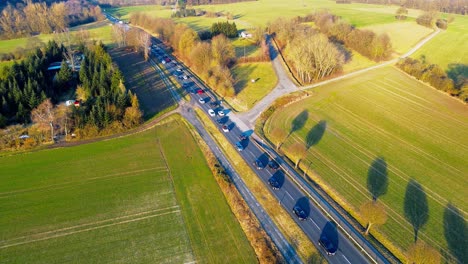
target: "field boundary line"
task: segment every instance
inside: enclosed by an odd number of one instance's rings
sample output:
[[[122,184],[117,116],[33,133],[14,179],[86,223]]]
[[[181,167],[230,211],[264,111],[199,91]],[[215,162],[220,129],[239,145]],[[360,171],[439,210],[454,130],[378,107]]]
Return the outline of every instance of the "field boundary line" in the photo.
[[[160,152],[167,170],[168,174],[172,187],[172,189],[174,193],[174,197],[177,202],[178,202],[176,191],[172,174],[163,148],[161,144],[160,139],[161,138],[157,137],[157,144],[156,142],[157,147]],[[187,226],[184,215],[185,214],[181,213],[181,217],[183,224],[184,230],[189,243],[190,248],[190,252],[195,262],[196,262],[196,256],[194,253],[193,247],[193,243],[191,240],[190,234],[187,229]]]
[[[124,172],[118,173],[116,173],[100,177],[94,177],[90,178],[80,181],[73,181],[57,184],[49,185],[37,188],[33,188],[18,190],[7,192],[0,193],[0,199],[6,198],[12,195],[34,191],[54,189],[58,189],[61,187],[65,187],[72,184],[79,183],[79,185],[97,180],[118,178],[120,178],[115,176],[118,176],[127,175],[127,177],[134,177],[138,175],[132,175],[132,174],[141,172],[152,171],[156,171],[154,170],[165,168],[163,167],[154,167],[152,168]],[[160,170],[161,172],[165,170]],[[54,187],[58,187],[59,188],[54,188]],[[124,178],[126,177],[121,177]]]
[[[99,226],[87,228],[86,229],[69,232],[61,234],[59,234],[47,237],[35,239],[27,241],[10,244],[0,246],[0,249],[2,249],[21,245],[33,243],[46,240],[72,235],[79,233],[91,231],[103,228],[134,222],[143,220],[156,217],[170,214],[180,212],[180,210],[173,210],[175,211],[171,211],[153,215],[145,216],[133,219],[125,220],[120,222],[107,224]]]
[[[153,213],[169,209],[174,209],[180,207],[177,205],[173,206],[172,206],[164,208],[151,210],[133,214],[122,216],[117,217],[103,220],[87,223],[82,224],[58,229],[42,232],[26,236],[22,236],[2,241],[1,240],[2,243],[17,240],[28,238],[35,236],[45,235],[51,233],[65,231],[82,227],[99,224],[103,223],[131,217],[136,216],[138,216],[146,214]]]

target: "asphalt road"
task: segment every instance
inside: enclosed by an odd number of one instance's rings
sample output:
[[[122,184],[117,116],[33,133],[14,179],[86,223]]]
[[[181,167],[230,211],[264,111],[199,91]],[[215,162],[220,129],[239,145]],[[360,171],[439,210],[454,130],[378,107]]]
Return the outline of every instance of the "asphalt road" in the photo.
[[[371,263],[372,261],[352,243],[320,209],[315,203],[311,202],[299,187],[281,170],[275,171],[268,168],[257,169],[254,163],[259,158],[265,166],[269,162],[270,156],[261,150],[254,140],[251,140],[252,130],[245,130],[245,127],[240,127],[229,118],[230,109],[225,109],[219,102],[215,95],[205,85],[195,78],[187,68],[173,57],[165,53],[159,48],[159,53],[152,52],[155,59],[161,61],[168,57],[169,60],[163,65],[170,74],[177,75],[179,81],[191,95],[192,98],[199,106],[211,119],[225,135],[227,140],[234,145],[238,142],[242,144],[243,150],[238,152],[252,168],[263,182],[268,190],[278,199],[270,202],[278,203],[278,206],[283,206],[325,257],[329,263]],[[323,236],[327,237],[333,244],[336,250],[336,254],[332,256],[328,256],[323,248],[318,245],[318,239]],[[293,206],[299,205],[305,212],[307,216],[306,220],[300,221],[296,215],[292,212]],[[280,185],[279,190],[274,190],[269,186],[268,181],[274,174],[279,179]],[[210,109],[214,110],[216,116],[210,116],[207,111]],[[240,140],[240,134],[248,136],[246,140]],[[224,132],[221,127],[225,125],[228,128],[229,132]],[[382,263],[388,262],[383,258],[376,261]],[[196,92],[199,88],[204,92],[199,94]],[[223,112],[224,116],[218,115],[219,111]],[[161,47],[160,42],[154,41]],[[196,120],[189,120],[195,124]],[[203,98],[203,104],[199,101]],[[216,102],[216,106],[210,104]],[[182,78],[187,75],[187,79]]]

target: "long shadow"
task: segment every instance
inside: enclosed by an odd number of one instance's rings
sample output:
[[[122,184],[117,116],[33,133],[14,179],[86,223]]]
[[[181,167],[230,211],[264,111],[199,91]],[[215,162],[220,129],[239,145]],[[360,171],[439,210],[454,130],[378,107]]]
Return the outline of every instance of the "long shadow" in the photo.
[[[450,202],[446,207],[444,213],[444,233],[449,249],[451,253],[458,261],[458,263],[463,263],[467,260],[468,256],[467,249],[468,249],[467,230],[466,221],[463,216],[459,209],[452,204]]]
[[[424,191],[422,186],[415,180],[411,179],[408,184],[405,195],[404,204],[404,212],[406,219],[410,222],[413,227],[414,233],[414,241],[416,242],[418,238],[418,231],[427,223],[429,216],[429,211],[427,197]]]
[[[304,110],[294,118],[291,124],[291,128],[289,132],[288,137],[293,133],[303,128],[308,119],[308,111],[306,110]]]
[[[448,65],[447,74],[450,79],[452,79],[457,87],[461,87],[464,80],[468,79],[468,64],[463,64],[458,63],[454,64],[450,64]]]
[[[315,126],[310,129],[306,137],[306,148],[308,149],[313,146],[319,143],[319,142],[322,138],[326,130],[327,125],[326,121],[322,120],[315,125]]]
[[[304,196],[297,200],[296,205],[297,206],[299,206],[304,212],[306,217],[308,217],[310,214],[310,203],[308,198]]]
[[[235,86],[234,84],[235,95],[237,95],[247,87],[249,80],[244,76],[250,76],[252,73],[257,67],[258,66],[243,66],[243,70],[237,74],[236,74],[233,76],[236,81]]]
[[[322,230],[322,232],[320,236],[321,238],[326,237],[328,241],[330,241],[333,245],[333,251],[336,251],[338,248],[339,244],[339,240],[337,228],[336,223],[332,222],[333,221],[328,221]]]
[[[275,48],[273,42],[272,44],[273,40],[272,37],[275,37],[275,33],[273,33],[272,36],[268,35],[266,36],[266,40],[269,46],[270,59],[273,60],[278,56],[278,52]]]
[[[372,163],[368,171],[367,183],[367,187],[372,196],[372,199],[375,201],[381,196],[387,192],[389,181],[388,183],[388,178],[387,165],[385,159],[382,157],[377,157]]]

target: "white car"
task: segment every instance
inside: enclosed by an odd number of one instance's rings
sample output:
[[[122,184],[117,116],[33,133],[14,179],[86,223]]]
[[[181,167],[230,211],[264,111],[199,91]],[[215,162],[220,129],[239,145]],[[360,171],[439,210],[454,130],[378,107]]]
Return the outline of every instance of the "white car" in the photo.
[[[218,113],[219,116],[225,116],[224,110],[219,110]]]
[[[210,109],[209,108],[208,113],[209,115],[213,117],[215,116],[215,114],[214,110]]]
[[[222,128],[223,132],[229,132],[229,129],[227,125],[223,125]]]
[[[183,79],[186,80],[188,79],[188,76],[187,75],[183,75]]]
[[[205,102],[204,98],[200,98],[199,101],[201,104],[204,104]]]

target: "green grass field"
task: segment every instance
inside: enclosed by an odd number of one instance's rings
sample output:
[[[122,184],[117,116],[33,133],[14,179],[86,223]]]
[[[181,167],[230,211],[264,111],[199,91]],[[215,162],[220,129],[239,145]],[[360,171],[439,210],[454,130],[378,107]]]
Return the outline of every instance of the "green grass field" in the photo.
[[[396,22],[394,15],[398,7],[396,6],[388,6],[364,4],[355,3],[351,4],[337,4],[333,1],[325,0],[293,0],[289,1],[275,0],[260,0],[256,1],[229,4],[211,5],[196,6],[194,7],[209,11],[226,13],[229,12],[236,17],[235,21],[240,28],[247,28],[257,25],[261,25],[265,26],[271,20],[278,17],[294,17],[300,15],[305,15],[320,9],[329,9],[334,13],[344,18],[354,25],[359,27],[363,26]],[[136,7],[125,7],[107,10],[113,14],[118,14],[124,19],[128,19],[130,13],[138,11],[143,12],[160,17],[170,17],[172,11],[169,9],[163,9],[159,6],[140,6]],[[218,19],[207,19],[204,17],[188,17],[176,20],[200,28],[210,26],[213,21]],[[410,10],[408,21],[413,21],[420,11]],[[225,19],[225,16],[220,19]]]
[[[392,46],[395,52],[399,55],[401,55],[408,51],[414,46],[421,40],[428,35],[434,31],[429,28],[419,25],[413,21],[411,22],[401,22],[385,24],[381,24],[369,26],[364,27],[364,29],[368,29],[374,32],[379,33],[387,33],[392,41]]]
[[[54,34],[42,34],[31,39],[29,38],[22,38],[7,40],[0,40],[0,53],[9,53],[15,51],[18,47],[25,48],[29,45],[30,46],[34,46],[39,45],[38,41],[46,43],[50,40],[54,39]],[[112,44],[111,32],[111,28],[107,22],[96,22],[84,25],[78,26],[70,29],[72,33],[84,29],[89,31],[91,40],[101,41],[105,44]],[[30,44],[27,42],[31,42]]]
[[[277,77],[270,62],[259,62],[257,63],[246,63],[237,65],[233,69],[233,73],[234,77],[237,81],[235,85],[236,95],[234,98],[225,98],[233,108],[239,111],[245,111],[251,108],[274,88],[277,82]],[[255,82],[250,82],[253,78]]]
[[[40,151],[0,158],[1,183],[0,192],[2,216],[0,220],[0,258],[2,263],[117,263],[184,263],[194,261],[202,263],[220,263],[229,260],[238,263],[251,263],[255,261],[255,256],[237,221],[232,214],[201,153],[187,128],[179,119],[156,128],[132,136],[73,147]]]
[[[466,198],[468,167],[468,149],[466,143],[468,139],[468,113],[466,105],[438,91],[415,80],[392,67],[386,67],[314,89],[311,97],[291,105],[274,113],[265,125],[265,132],[268,138],[273,127],[279,127],[289,132],[294,121],[296,129],[287,139],[281,148],[288,154],[288,147],[295,142],[311,144],[305,158],[299,165],[303,170],[314,171],[313,179],[324,182],[333,189],[355,210],[371,197],[367,189],[368,171],[373,161],[380,157],[384,159],[387,165],[389,186],[387,193],[380,198],[386,205],[389,218],[386,224],[379,228],[395,244],[406,250],[413,241],[412,227],[405,219],[403,211],[405,191],[410,179],[414,179],[423,185],[429,204],[429,220],[420,232],[420,237],[434,246],[447,250],[447,244],[444,237],[444,226],[443,217],[445,206],[450,202],[457,206],[464,216],[468,208]],[[302,121],[293,120],[302,113]]]
[[[447,69],[449,64],[468,64],[468,49],[467,45],[468,41],[468,19],[466,16],[456,15],[453,23],[450,23],[447,30],[440,33],[414,54],[411,56],[414,58],[419,58],[425,55],[426,61],[440,65],[442,68]]]

